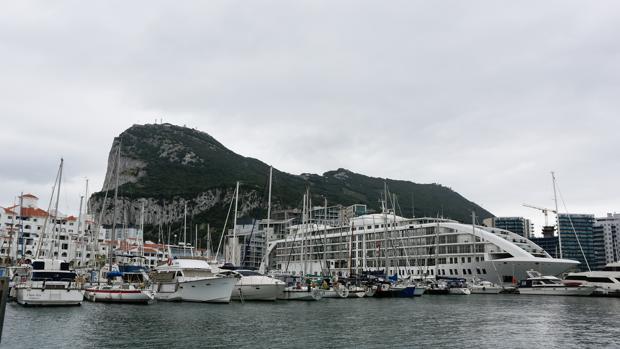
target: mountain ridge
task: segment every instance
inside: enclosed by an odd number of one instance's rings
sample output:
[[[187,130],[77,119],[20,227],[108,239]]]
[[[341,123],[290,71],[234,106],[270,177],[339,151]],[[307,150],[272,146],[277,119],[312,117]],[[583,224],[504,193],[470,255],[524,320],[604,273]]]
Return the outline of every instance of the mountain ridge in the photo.
[[[117,148],[121,147],[119,186],[120,204],[131,222],[138,222],[142,203],[146,204],[145,223],[149,225],[178,223],[184,214],[179,206],[187,204],[194,224],[214,223],[221,225],[233,195],[236,182],[241,181],[240,216],[264,217],[269,173],[269,165],[257,159],[235,153],[206,132],[170,124],[146,124],[131,126],[114,139],[109,155],[105,180],[101,191],[93,194],[91,198],[95,212],[103,207],[102,199],[107,191],[114,189],[114,172]],[[325,197],[328,201],[328,205],[341,204],[345,206],[358,203],[367,205],[370,210],[379,211],[385,183],[390,191],[399,197],[400,214],[410,216],[415,204],[415,216],[437,216],[443,213],[445,217],[464,222],[470,221],[472,209],[480,219],[494,216],[490,212],[451,189],[439,184],[421,184],[410,181],[371,177],[342,168],[325,172],[321,175],[306,173],[295,175],[273,168],[272,205],[275,209],[299,208],[305,188],[309,188],[314,202],[322,205]],[[108,199],[104,216],[110,222],[111,203]]]

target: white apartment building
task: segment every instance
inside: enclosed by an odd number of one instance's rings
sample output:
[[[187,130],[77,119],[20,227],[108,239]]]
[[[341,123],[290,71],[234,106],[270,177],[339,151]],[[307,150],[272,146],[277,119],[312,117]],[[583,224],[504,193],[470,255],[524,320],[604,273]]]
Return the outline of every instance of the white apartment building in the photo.
[[[88,250],[90,230],[93,223],[88,217],[84,217],[80,223],[75,216],[60,214],[52,214],[38,207],[38,198],[31,194],[23,194],[19,199],[19,204],[0,208],[0,258],[5,262],[19,260],[28,260],[36,257],[38,252],[38,258],[54,257],[69,261],[82,261],[89,258],[92,251]]]
[[[602,229],[603,233],[605,256],[605,264],[620,260],[620,214],[616,213],[608,213],[606,217],[596,218],[595,223],[595,227]]]

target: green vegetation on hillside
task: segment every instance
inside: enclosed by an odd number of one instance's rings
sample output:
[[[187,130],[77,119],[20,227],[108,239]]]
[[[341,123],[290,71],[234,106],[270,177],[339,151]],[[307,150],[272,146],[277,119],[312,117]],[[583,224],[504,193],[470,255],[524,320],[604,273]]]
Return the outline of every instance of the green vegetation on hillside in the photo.
[[[133,125],[119,136],[122,143],[122,156],[146,162],[146,174],[136,183],[128,183],[120,187],[121,194],[129,199],[146,197],[164,201],[177,197],[191,199],[210,189],[232,189],[237,181],[242,182],[241,192],[255,191],[261,196],[266,197],[269,166],[258,160],[236,154],[207,134],[193,129],[166,124]],[[380,211],[380,200],[383,196],[385,181],[390,192],[396,194],[398,199],[397,213],[410,218],[412,211],[412,196],[415,203],[415,216],[442,216],[469,223],[472,209],[481,220],[493,215],[449,188],[436,184],[418,184],[413,182],[369,177],[343,169],[327,172],[322,175],[293,175],[274,169],[273,186],[273,206],[280,208],[300,207],[305,188],[309,186],[314,205],[321,205],[326,197],[329,205],[341,204],[345,206],[357,203],[366,204],[370,210]],[[228,202],[222,202],[212,209],[193,218],[197,224],[210,221],[212,225],[222,225],[228,208]],[[259,209],[251,213],[258,218],[264,218],[264,210]],[[264,198],[262,208],[267,204]]]

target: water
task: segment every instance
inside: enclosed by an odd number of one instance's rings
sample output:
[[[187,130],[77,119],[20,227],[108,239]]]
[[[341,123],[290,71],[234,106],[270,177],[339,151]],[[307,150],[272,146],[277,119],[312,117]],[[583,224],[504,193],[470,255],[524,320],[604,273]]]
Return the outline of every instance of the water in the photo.
[[[427,295],[414,299],[324,299],[318,302],[233,303],[225,305],[160,302],[149,306],[90,303],[86,302],[80,307],[56,308],[24,308],[14,303],[7,304],[1,348],[165,348],[231,347],[236,348],[288,348],[292,347],[317,348],[407,348],[416,347],[429,348],[448,347],[517,348],[620,347],[620,299],[569,297],[502,295],[437,296]]]

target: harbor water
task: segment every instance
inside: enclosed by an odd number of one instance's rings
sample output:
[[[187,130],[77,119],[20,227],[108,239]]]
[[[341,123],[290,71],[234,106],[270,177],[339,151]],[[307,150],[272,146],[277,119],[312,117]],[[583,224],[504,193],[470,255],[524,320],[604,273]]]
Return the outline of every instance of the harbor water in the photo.
[[[158,303],[146,306],[92,303],[84,302],[83,306],[51,308],[25,308],[13,303],[7,304],[1,348],[190,348],[213,347],[238,348],[410,348],[471,347],[488,348],[564,348],[575,347],[620,348],[618,329],[620,322],[620,298],[562,297],[542,296],[503,295],[436,296],[426,295],[415,299],[326,299],[316,302],[253,302],[224,304]]]

